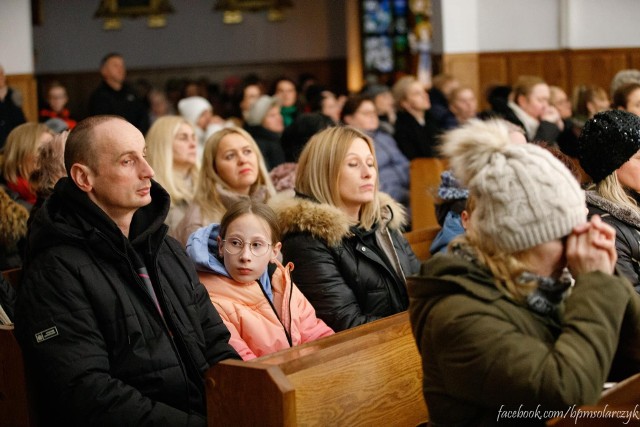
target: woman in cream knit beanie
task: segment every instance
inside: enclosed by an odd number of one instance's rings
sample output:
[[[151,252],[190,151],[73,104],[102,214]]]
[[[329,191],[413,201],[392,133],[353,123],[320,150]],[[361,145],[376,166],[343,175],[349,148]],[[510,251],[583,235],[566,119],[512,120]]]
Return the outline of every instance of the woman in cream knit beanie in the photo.
[[[448,158],[455,175],[469,191],[469,221],[466,235],[452,242],[447,253],[439,253],[423,264],[419,275],[408,279],[410,321],[423,363],[423,391],[433,425],[497,425],[504,411],[540,411],[540,418],[548,410],[565,410],[572,405],[595,404],[607,378],[626,375],[640,368],[640,356],[637,351],[628,359],[618,359],[612,371],[615,350],[636,348],[640,335],[640,298],[626,280],[613,274],[616,258],[614,230],[596,217],[587,223],[584,194],[571,172],[549,152],[534,144],[511,144],[506,125],[497,121],[481,122],[476,120],[445,135],[441,151]],[[531,418],[515,422],[529,425]]]

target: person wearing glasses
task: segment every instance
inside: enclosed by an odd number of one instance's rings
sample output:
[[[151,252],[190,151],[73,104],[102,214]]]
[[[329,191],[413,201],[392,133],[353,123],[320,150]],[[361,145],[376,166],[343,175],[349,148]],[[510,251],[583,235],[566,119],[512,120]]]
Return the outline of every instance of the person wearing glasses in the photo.
[[[292,262],[284,266],[277,260],[281,248],[280,229],[275,212],[265,204],[245,199],[232,204],[223,217],[220,224],[215,223],[199,229],[191,235],[187,244],[187,252],[198,268],[200,279],[208,291],[210,298],[231,334],[230,343],[244,360],[248,360],[331,335],[335,332],[316,316],[314,308],[291,280],[290,272],[293,268]]]

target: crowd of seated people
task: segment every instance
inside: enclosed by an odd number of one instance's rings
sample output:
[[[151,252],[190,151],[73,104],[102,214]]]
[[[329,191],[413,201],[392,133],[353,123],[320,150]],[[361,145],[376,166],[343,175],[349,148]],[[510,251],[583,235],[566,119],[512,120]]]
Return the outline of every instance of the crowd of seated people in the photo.
[[[507,378],[509,358],[500,359],[495,348],[511,354],[522,337],[538,349],[513,367],[546,373],[548,352],[575,336],[554,333],[554,326],[575,328],[574,311],[597,281],[616,289],[614,298],[596,303],[619,311],[617,318],[595,317],[589,322],[606,324],[612,340],[586,333],[579,348],[604,364],[588,371],[565,371],[591,387],[562,392],[563,371],[542,389],[525,380],[500,386],[505,395],[528,396],[527,403],[550,396],[580,404],[593,402],[597,385],[609,377],[617,338],[628,344],[627,316],[638,320],[639,298],[627,281],[640,293],[640,254],[633,243],[640,226],[636,162],[640,154],[640,79],[628,71],[612,83],[612,104],[605,89],[595,86],[566,91],[535,76],[522,76],[484,112],[479,112],[476,92],[450,75],[438,76],[431,91],[413,76],[402,76],[392,85],[373,83],[347,96],[307,75],[304,84],[287,75],[269,82],[254,75],[227,80],[222,91],[215,94],[205,82],[185,81],[163,89],[149,87],[145,98],[127,83],[123,57],[112,52],[101,63],[102,83],[91,96],[92,116],[76,122],[67,108],[67,89],[57,81],[49,84],[39,120],[59,119],[71,133],[57,134],[45,124],[25,123],[10,130],[0,158],[0,264],[3,269],[23,267],[26,273],[15,304],[16,329],[28,366],[60,365],[60,375],[42,374],[58,393],[54,417],[72,423],[90,423],[104,414],[203,426],[202,371],[223,359],[252,359],[409,310],[425,373],[425,394],[434,422],[464,422],[468,410],[487,417],[495,402],[483,401],[480,382],[463,387],[454,376],[473,377],[466,369],[441,370],[456,355],[472,354],[484,375]],[[409,162],[417,157],[445,157],[454,163],[444,176],[442,201],[453,183],[455,210],[445,202],[440,224],[451,233],[440,236],[431,261],[421,266],[403,233],[410,230],[412,212],[409,203]],[[545,195],[526,206],[559,209],[557,217],[524,223],[519,211],[502,217],[494,212],[501,190],[515,201],[515,182],[489,181],[485,175],[515,170],[507,166],[521,162],[558,179],[564,210]],[[513,340],[476,342],[471,335],[501,304],[527,320],[520,324],[507,315],[496,328],[497,333],[515,329]],[[550,154],[536,145],[551,146],[572,158],[588,179],[577,184]],[[72,314],[81,312],[85,324],[71,335],[37,345],[31,337],[52,327],[60,336],[77,323]],[[170,352],[136,376],[135,368],[148,361],[139,353]],[[538,188],[542,172],[530,172],[520,193]],[[637,362],[633,353],[623,355],[628,362],[615,376],[633,373]],[[157,385],[164,381],[186,391],[177,394]],[[565,284],[572,273],[577,289],[570,296]],[[86,349],[95,357],[75,367]],[[462,353],[440,353],[437,344]],[[488,354],[504,363],[491,368]],[[460,300],[470,306],[444,310]],[[60,288],[38,293],[46,283]],[[470,337],[461,349],[457,336]],[[95,279],[109,291],[92,288]],[[587,188],[586,201],[579,191],[581,183]],[[128,403],[117,398],[120,392],[132,400]],[[78,350],[71,346],[84,333]],[[458,407],[461,419],[448,413]],[[448,328],[431,324],[435,317]],[[82,393],[90,403],[77,403]],[[545,257],[547,248],[558,259]],[[528,324],[540,333],[527,333]]]

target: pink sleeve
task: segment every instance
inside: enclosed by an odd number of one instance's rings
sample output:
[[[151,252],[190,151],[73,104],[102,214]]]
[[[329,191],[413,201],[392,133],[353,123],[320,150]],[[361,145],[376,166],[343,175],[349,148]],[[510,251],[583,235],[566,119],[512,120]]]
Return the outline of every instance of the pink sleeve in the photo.
[[[231,336],[230,337],[229,344],[234,348],[244,361],[253,359],[257,357],[251,350],[247,344],[242,338],[234,323],[229,319],[227,314],[218,304],[214,303],[214,305],[219,313],[225,325],[229,331]]]

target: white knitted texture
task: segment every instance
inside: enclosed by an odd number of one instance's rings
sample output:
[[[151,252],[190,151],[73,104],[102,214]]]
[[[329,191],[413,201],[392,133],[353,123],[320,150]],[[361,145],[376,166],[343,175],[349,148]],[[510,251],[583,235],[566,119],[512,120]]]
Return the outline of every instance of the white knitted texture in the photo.
[[[496,152],[491,155],[489,164],[484,167],[469,182],[470,189],[477,199],[473,225],[482,238],[492,239],[497,247],[508,253],[514,253],[543,243],[561,238],[569,234],[573,227],[586,221],[585,196],[577,181],[566,167],[549,152],[533,144],[512,145],[501,152]]]

